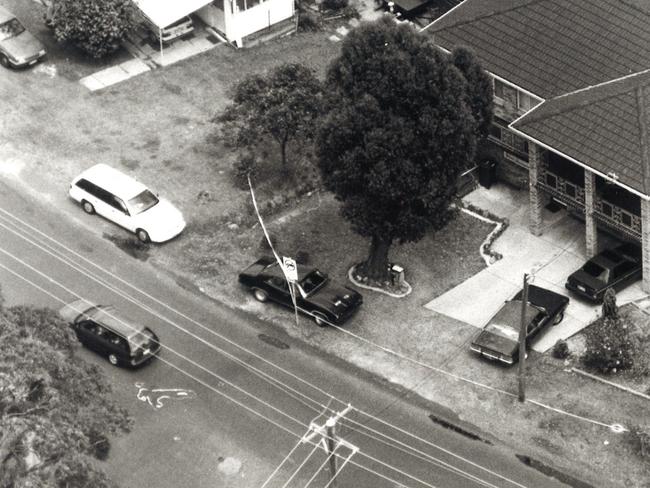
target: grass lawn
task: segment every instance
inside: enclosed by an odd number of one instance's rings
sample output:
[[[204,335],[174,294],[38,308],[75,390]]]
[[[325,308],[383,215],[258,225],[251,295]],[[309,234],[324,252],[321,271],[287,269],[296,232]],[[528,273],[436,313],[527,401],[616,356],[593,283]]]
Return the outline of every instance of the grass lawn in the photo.
[[[70,213],[82,212],[65,201],[65,192],[71,179],[91,164],[103,162],[134,175],[180,206],[189,222],[184,235],[163,246],[151,246],[146,253],[161,267],[177,272],[215,296],[274,319],[294,335],[384,377],[409,387],[418,385],[433,400],[459,411],[462,418],[528,450],[531,437],[541,451],[569,460],[575,454],[577,469],[597,461],[599,472],[616,473],[607,463],[617,459],[619,441],[611,437],[607,448],[602,443],[603,431],[528,407],[515,416],[510,401],[422,370],[417,372],[341,334],[319,328],[304,318],[296,328],[289,311],[258,305],[237,284],[237,272],[259,255],[262,233],[248,212],[249,193],[234,187],[231,173],[232,155],[215,137],[211,118],[228,103],[229,88],[247,73],[262,71],[285,61],[305,62],[322,74],[340,46],[328,39],[332,32],[324,31],[285,38],[250,49],[236,50],[223,46],[163,69],[149,72],[100,92],[90,93],[64,76],[49,78],[37,73],[8,73],[0,82],[0,91],[7,90],[9,103],[5,115],[5,125],[0,141],[3,145],[6,166],[14,165],[22,180]],[[414,293],[403,299],[393,299],[363,289],[365,303],[348,328],[376,342],[433,365],[439,365],[470,378],[511,391],[516,379],[515,372],[479,361],[467,351],[467,341],[477,329],[424,309],[422,305],[485,267],[477,249],[492,227],[461,213],[447,228],[416,243],[392,247],[390,259],[403,266]],[[354,234],[338,214],[337,204],[329,195],[317,192],[266,218],[282,252],[293,256],[300,250],[309,252],[310,261],[343,283],[350,266],[366,257],[368,242]],[[620,421],[648,417],[638,406],[586,383],[577,388],[571,377],[562,371],[562,363],[545,356],[531,362],[530,388],[540,399],[563,407],[608,418],[611,404],[625,416]],[[643,480],[643,469],[634,458],[624,457],[620,468]],[[269,199],[274,182],[260,182],[260,202]],[[136,239],[113,226],[96,223],[115,235]],[[70,72],[81,73],[82,69],[71,67]]]

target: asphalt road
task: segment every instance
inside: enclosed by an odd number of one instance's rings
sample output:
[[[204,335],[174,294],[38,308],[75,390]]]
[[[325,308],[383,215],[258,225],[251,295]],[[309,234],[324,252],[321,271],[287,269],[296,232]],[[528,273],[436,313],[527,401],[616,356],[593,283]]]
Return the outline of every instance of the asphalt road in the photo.
[[[521,463],[494,439],[474,440],[430,421],[429,415],[449,419],[449,413],[403,400],[394,390],[301,345],[252,316],[211,301],[147,261],[138,260],[114,244],[114,237],[131,238],[127,233],[96,216],[87,215],[62,193],[55,201],[44,202],[14,180],[1,179],[0,184],[0,284],[8,304],[26,303],[57,308],[79,297],[118,307],[130,319],[150,325],[159,335],[165,348],[160,359],[135,372],[112,367],[106,360],[82,348],[77,353],[100,366],[114,386],[117,399],[135,416],[135,429],[129,434],[115,439],[105,470],[122,486],[260,487],[294,448],[290,456],[266,487],[281,487],[296,473],[287,487],[309,486],[324,487],[329,480],[325,451],[308,444],[297,445],[312,420],[327,406],[340,412],[348,402],[353,408],[337,426],[340,436],[358,448],[336,478],[339,486],[370,487],[549,487],[564,486]],[[340,466],[352,451],[343,445],[338,450]],[[381,422],[360,412],[380,413]],[[303,327],[316,326],[301,318]],[[316,422],[322,425],[327,417],[322,415]],[[397,429],[416,434],[414,438]]]
[[[136,420],[132,433],[113,439],[109,460],[102,467],[122,487],[261,487],[268,480],[267,488],[325,487],[330,479],[324,450],[298,442],[313,420],[327,407],[336,412],[351,404],[353,408],[337,425],[337,433],[357,449],[335,479],[339,487],[371,488],[476,487],[558,487],[564,485],[522,464],[513,454],[485,433],[480,441],[433,423],[429,417],[452,419],[454,413],[404,399],[394,389],[292,340],[279,330],[251,316],[203,297],[189,285],[115,244],[132,236],[100,218],[86,215],[66,195],[66,187],[59,194],[46,196],[4,173],[3,147],[14,147],[12,167],[32,164],[29,154],[17,151],[19,141],[7,140],[0,130],[0,286],[8,304],[30,304],[57,308],[80,297],[118,307],[124,316],[153,327],[165,347],[159,359],[136,371],[113,368],[105,359],[80,347],[77,354],[99,365],[114,386],[114,394]],[[14,117],[44,117],[43,109],[37,102],[42,81],[28,72],[17,73],[0,71],[0,88],[11,102],[7,108]],[[352,451],[349,445],[337,449],[339,468]],[[31,27],[38,24],[38,11],[33,10]],[[316,326],[301,317],[302,327]],[[316,420],[321,426],[331,411]],[[22,134],[26,138],[36,138],[39,134]],[[8,121],[0,119],[0,128]]]

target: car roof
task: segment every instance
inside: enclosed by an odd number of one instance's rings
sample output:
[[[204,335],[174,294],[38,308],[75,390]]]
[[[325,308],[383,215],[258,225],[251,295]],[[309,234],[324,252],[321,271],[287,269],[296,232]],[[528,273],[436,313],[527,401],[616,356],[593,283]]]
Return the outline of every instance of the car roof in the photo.
[[[590,261],[604,268],[609,269],[613,267],[617,264],[625,260],[621,255],[612,250],[606,250],[591,258]]]
[[[113,306],[109,306],[99,305],[90,310],[86,311],[84,314],[88,316],[98,323],[110,330],[124,337],[128,338],[142,331],[146,328],[141,325],[137,325],[124,320],[119,314]]]
[[[0,7],[0,23],[3,23],[16,17],[15,16],[15,15],[1,6]]]
[[[284,274],[279,266],[277,261],[274,260],[273,262],[266,266],[266,268],[262,272],[270,276],[279,277],[283,279],[285,278]],[[313,267],[307,267],[298,263],[297,265],[298,282],[302,281],[305,277],[311,273],[317,269]]]
[[[517,329],[520,327],[522,302],[519,300],[510,300],[505,303],[489,321],[487,325],[498,323],[498,324],[509,325]],[[526,306],[526,315],[525,320],[528,325],[540,312],[540,309],[529,303]]]
[[[147,189],[146,185],[139,182],[132,177],[120,171],[105,164],[101,163],[95,165],[81,173],[77,179],[78,180],[82,178],[88,180],[106,190],[123,199],[127,200],[133,198]]]

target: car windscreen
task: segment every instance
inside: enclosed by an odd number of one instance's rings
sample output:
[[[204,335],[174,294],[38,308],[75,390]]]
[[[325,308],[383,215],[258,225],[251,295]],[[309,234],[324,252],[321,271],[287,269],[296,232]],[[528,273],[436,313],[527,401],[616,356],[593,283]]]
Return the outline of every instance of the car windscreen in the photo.
[[[149,190],[145,190],[135,197],[129,200],[129,208],[131,209],[133,216],[143,212],[156,205],[159,201],[157,197]]]
[[[315,269],[301,280],[300,285],[302,289],[306,295],[310,295],[322,286],[327,280],[327,276],[319,271]]]
[[[597,279],[602,281],[607,282],[609,270],[592,261],[587,261],[582,268],[583,271],[589,275]]]
[[[15,18],[14,18],[0,25],[0,40],[4,40],[13,37],[17,36],[25,30],[21,23]]]
[[[144,348],[150,345],[151,342],[154,337],[154,335],[152,331],[146,328],[142,331],[128,337],[128,340],[131,346],[131,350],[134,351],[140,348]]]

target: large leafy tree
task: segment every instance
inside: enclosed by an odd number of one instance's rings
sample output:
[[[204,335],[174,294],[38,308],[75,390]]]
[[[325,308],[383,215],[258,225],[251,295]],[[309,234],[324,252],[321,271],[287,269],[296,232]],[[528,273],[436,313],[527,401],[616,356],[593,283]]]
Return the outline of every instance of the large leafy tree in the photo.
[[[420,240],[427,230],[440,230],[453,218],[450,206],[459,174],[473,159],[477,139],[487,131],[492,112],[489,80],[471,54],[463,49],[449,55],[439,52],[424,35],[418,34],[412,27],[383,18],[376,22],[363,25],[351,32],[343,43],[340,54],[329,67],[326,82],[327,112],[316,139],[316,150],[325,186],[342,202],[341,212],[358,234],[371,239],[369,257],[357,270],[373,280],[384,281],[388,276],[388,254],[391,244]]]
[[[86,487],[101,488],[114,486],[93,460],[107,456],[109,445],[107,436],[128,429],[130,421],[126,413],[111,399],[109,386],[98,369],[73,356],[73,346],[76,341],[68,326],[51,310],[26,307],[3,308],[0,302],[0,342],[2,349],[0,356],[0,488],[25,486],[42,487]]]
[[[268,138],[275,142],[279,150],[283,168],[287,170],[288,162],[287,148],[291,141],[310,141],[314,134],[315,122],[321,113],[322,103],[322,85],[311,69],[297,63],[286,63],[276,67],[266,74],[255,74],[247,76],[234,87],[233,102],[215,119],[223,124],[222,131],[238,149],[252,153]]]
[[[135,24],[134,7],[131,0],[53,0],[52,10],[53,14],[51,21],[56,39],[60,42],[69,42],[95,58],[100,58],[118,50],[124,37]]]

